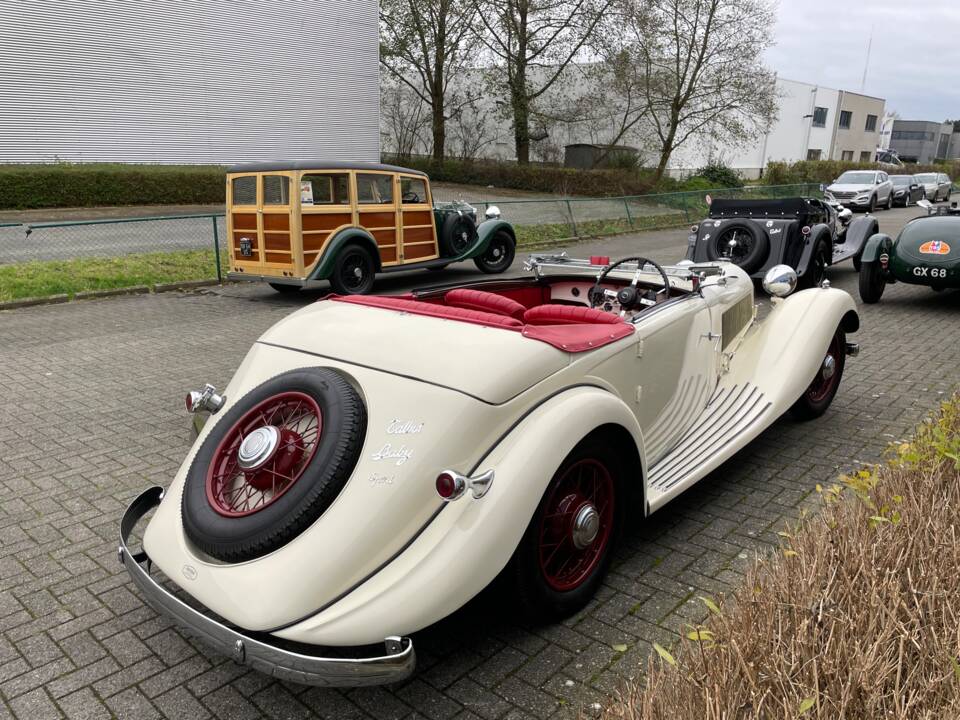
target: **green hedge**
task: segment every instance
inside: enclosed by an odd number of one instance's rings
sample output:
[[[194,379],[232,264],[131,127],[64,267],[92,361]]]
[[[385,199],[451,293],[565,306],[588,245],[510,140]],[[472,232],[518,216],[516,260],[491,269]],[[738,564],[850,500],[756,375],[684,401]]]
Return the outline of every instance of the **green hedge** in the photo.
[[[655,187],[649,171],[613,169],[595,170],[581,170],[545,165],[519,165],[513,162],[444,160],[439,162],[432,159],[385,157],[384,161],[427,172],[433,181],[439,181],[569,195],[578,195],[591,197],[637,195],[648,193],[656,189],[674,189],[675,182],[668,181],[670,188]]]
[[[820,183],[831,183],[844,172],[850,170],[876,170],[879,166],[874,163],[861,163],[825,160],[819,161],[800,161],[792,163],[780,162],[769,162],[762,178],[763,184],[776,185],[811,182]],[[881,169],[891,174],[915,174],[927,172],[945,172],[954,180],[960,179],[960,161],[952,161],[948,163],[935,165],[907,164],[901,168],[885,167]]]
[[[216,166],[181,166],[102,164],[59,164],[25,165],[0,165],[0,209],[31,209],[35,208],[178,204],[208,204],[223,203],[225,198],[225,168]]]

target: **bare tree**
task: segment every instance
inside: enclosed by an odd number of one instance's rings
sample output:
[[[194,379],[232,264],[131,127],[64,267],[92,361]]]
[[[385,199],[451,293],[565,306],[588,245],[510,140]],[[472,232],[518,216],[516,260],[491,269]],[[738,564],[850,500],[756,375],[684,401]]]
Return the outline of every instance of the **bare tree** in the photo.
[[[444,155],[446,142],[446,122],[450,113],[447,105],[449,84],[466,65],[474,53],[476,42],[470,39],[475,30],[476,12],[473,0],[380,0],[381,63],[389,74],[408,87],[430,109],[433,158],[441,159]]]
[[[543,132],[531,133],[531,119],[536,101],[556,85],[568,67],[582,52],[592,38],[604,12],[613,4],[614,0],[472,0],[485,30],[479,37],[495,61],[495,69],[503,80],[509,97],[517,159],[520,164],[529,164],[531,140],[543,140],[547,135]]]
[[[772,0],[624,0],[620,7],[623,26],[628,34],[625,51],[633,56],[636,69],[642,79],[642,91],[649,111],[650,125],[658,144],[659,160],[654,180],[663,176],[673,152],[698,133],[709,131],[713,140],[720,143],[737,144],[762,134],[776,117],[775,75],[763,65],[762,53],[772,42],[775,15]]]
[[[497,138],[495,126],[494,110],[483,108],[477,99],[471,99],[465,102],[454,96],[457,109],[449,119],[450,124],[449,145],[452,155],[461,160],[471,160],[476,159],[484,148],[496,142]]]
[[[381,131],[384,147],[402,159],[408,158],[427,144],[426,136],[429,132],[429,112],[427,107],[418,96],[403,85],[395,82],[386,82],[381,84]]]

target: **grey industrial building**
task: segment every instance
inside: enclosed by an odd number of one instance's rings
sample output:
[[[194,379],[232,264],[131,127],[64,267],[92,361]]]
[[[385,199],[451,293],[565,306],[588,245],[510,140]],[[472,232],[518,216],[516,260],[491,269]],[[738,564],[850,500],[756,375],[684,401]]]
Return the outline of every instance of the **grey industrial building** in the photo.
[[[316,157],[352,161],[379,160],[379,49],[377,0],[223,0],[151,2],[68,0],[0,0],[0,163],[69,161],[74,162],[227,163],[278,158]]]
[[[929,164],[939,159],[955,159],[960,157],[960,122],[940,122],[904,120],[894,120],[889,148],[896,151],[901,161]]]

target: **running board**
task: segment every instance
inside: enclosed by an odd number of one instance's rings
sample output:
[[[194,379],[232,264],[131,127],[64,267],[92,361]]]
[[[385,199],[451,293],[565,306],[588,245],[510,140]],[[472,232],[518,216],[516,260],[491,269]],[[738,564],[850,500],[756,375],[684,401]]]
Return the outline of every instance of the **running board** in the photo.
[[[652,511],[707,474],[743,447],[766,427],[765,418],[772,405],[758,387],[750,383],[724,388],[718,388],[704,410],[700,419],[687,431],[670,452],[649,470],[648,495],[648,509]]]
[[[836,264],[855,256],[862,250],[864,243],[859,246],[855,246],[855,243],[846,243],[842,244],[834,245],[831,264]]]

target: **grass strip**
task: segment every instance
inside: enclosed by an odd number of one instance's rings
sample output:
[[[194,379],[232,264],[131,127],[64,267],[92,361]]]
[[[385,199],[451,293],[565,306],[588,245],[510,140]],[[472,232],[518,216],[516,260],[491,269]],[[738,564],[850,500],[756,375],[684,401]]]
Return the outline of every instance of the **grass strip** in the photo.
[[[804,718],[859,720],[960,718],[960,533],[957,528],[960,503],[960,393],[943,404],[936,416],[922,423],[910,441],[892,444],[884,464],[864,468],[827,487],[817,487],[823,509],[780,533],[782,547],[749,570],[744,585],[721,605],[702,597],[706,624],[690,626],[670,649],[655,644],[646,678],[628,685],[621,698],[605,711],[606,720]]]
[[[153,284],[216,278],[215,258],[211,250],[197,250],[133,254],[116,257],[95,257],[48,261],[34,261],[0,266],[0,301],[64,294],[73,295],[81,291],[116,289]]]

